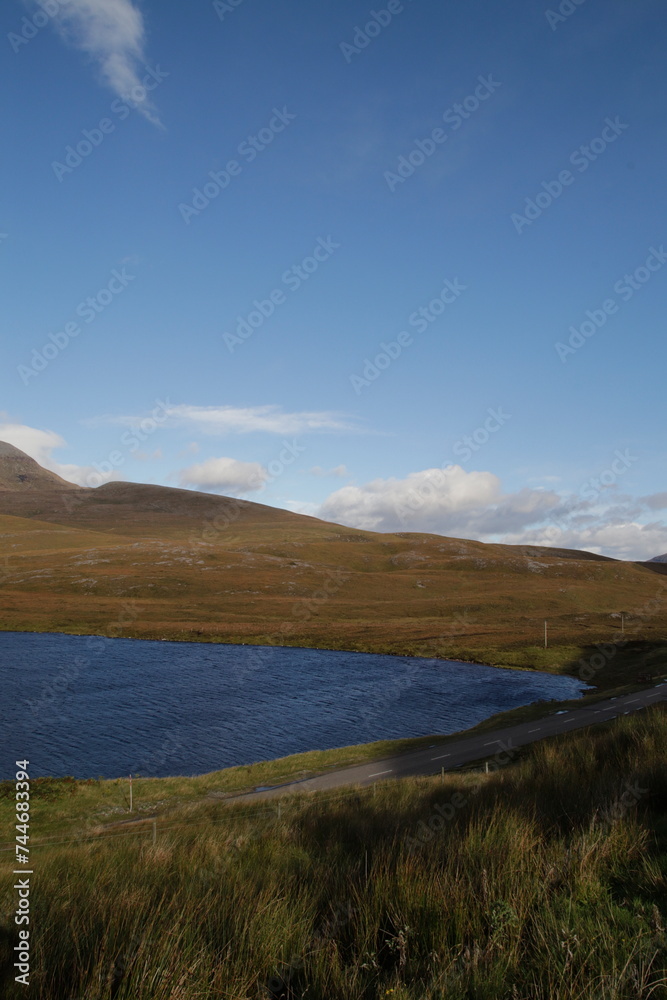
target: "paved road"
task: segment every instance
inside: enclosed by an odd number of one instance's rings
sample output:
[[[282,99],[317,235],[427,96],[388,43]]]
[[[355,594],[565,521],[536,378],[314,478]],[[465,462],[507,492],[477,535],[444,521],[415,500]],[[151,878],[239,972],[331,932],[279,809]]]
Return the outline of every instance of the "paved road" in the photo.
[[[448,743],[334,771],[303,780],[232,796],[222,796],[228,801],[255,801],[303,791],[326,790],[351,785],[368,785],[377,781],[412,776],[434,775],[444,767],[447,771],[470,762],[485,759],[490,762],[507,763],[516,748],[553,736],[578,729],[638,710],[667,699],[667,680],[645,690],[595,703],[588,707],[555,713],[540,719],[506,728],[452,740]]]

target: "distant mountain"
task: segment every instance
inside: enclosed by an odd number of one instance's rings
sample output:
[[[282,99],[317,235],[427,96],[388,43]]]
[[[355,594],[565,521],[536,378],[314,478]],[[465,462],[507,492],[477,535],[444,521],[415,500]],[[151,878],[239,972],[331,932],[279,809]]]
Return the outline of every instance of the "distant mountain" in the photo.
[[[640,637],[665,634],[665,612],[642,613],[656,597],[656,574],[667,573],[667,562],[635,563],[617,561],[589,552],[536,546],[491,544],[418,532],[381,533],[356,529],[251,501],[169,487],[113,481],[95,488],[81,488],[44,469],[17,448],[0,442],[0,630],[19,630],[119,635],[151,639],[188,639],[400,653],[533,666],[544,639],[544,619],[548,619],[550,643],[576,648],[610,641],[620,633],[619,610],[626,610],[625,627]],[[261,660],[239,655],[238,670],[261,670]]]
[[[142,537],[198,530],[217,535],[230,525],[245,526],[262,524],[278,532],[287,525],[325,524],[311,517],[253,502],[177,488],[115,481],[93,488],[80,487],[39,466],[37,462],[19,449],[0,441],[0,515],[10,515],[91,530],[118,533]]]
[[[0,441],[0,490],[24,493],[45,490],[78,490],[77,486],[64,480],[56,474],[43,468],[35,461],[22,451],[10,444]]]
[[[649,561],[649,562],[660,563],[667,563],[667,552],[666,554],[660,555],[655,557],[650,560]]]

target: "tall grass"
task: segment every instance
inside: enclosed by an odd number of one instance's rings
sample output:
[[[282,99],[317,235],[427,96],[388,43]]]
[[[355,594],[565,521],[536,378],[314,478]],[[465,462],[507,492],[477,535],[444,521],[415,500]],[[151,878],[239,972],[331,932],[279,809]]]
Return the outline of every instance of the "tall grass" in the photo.
[[[534,746],[523,760],[487,776],[473,773],[391,783],[332,795],[296,796],[283,801],[279,818],[275,802],[245,807],[212,801],[182,807],[153,844],[150,835],[41,849],[34,857],[33,977],[29,992],[8,982],[6,995],[55,1000],[190,1000],[197,998],[307,998],[311,1000],[574,1000],[623,1000],[667,997],[667,713],[657,709],[603,728]],[[7,890],[1,912],[8,912],[13,898]]]

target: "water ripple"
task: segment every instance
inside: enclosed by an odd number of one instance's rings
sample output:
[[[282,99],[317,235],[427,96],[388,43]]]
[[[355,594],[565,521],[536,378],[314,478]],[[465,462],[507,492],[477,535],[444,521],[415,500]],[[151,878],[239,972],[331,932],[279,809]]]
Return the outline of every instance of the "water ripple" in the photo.
[[[80,777],[114,777],[130,773],[147,775],[194,774],[313,749],[323,749],[370,741],[453,732],[477,723],[495,713],[540,700],[575,698],[584,688],[577,680],[533,671],[514,671],[451,661],[321,650],[109,639],[48,634],[2,632],[0,636],[0,672],[4,696],[0,777],[11,776],[15,759],[29,758],[33,775],[70,774]]]

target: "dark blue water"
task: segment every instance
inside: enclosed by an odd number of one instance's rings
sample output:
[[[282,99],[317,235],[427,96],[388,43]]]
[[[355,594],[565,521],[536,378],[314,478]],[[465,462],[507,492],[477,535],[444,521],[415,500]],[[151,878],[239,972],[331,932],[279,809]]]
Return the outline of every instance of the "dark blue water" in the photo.
[[[574,679],[535,672],[506,670],[450,661],[319,650],[114,639],[47,634],[0,632],[0,681],[3,694],[0,777],[11,777],[15,760],[28,758],[32,776],[115,777],[131,773],[149,776],[190,775],[313,749],[324,749],[383,739],[448,733],[469,727],[496,713],[536,701],[576,697],[585,687]]]

